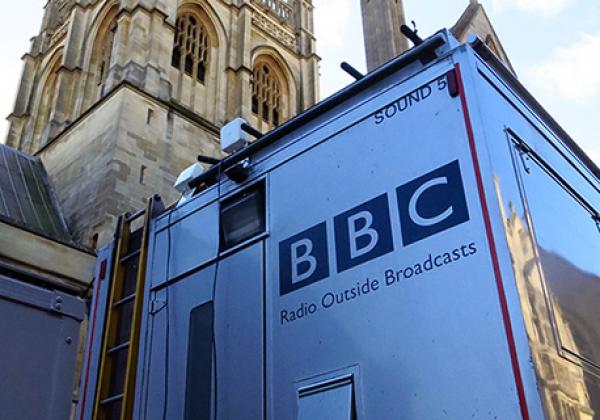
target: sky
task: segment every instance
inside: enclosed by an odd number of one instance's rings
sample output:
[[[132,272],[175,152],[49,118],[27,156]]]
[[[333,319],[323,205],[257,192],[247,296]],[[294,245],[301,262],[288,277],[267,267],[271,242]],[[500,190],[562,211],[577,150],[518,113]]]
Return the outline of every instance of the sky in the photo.
[[[600,159],[600,0],[480,0],[487,12],[520,80],[525,86],[599,166]],[[352,82],[352,78],[339,69],[340,61],[347,61],[362,72],[366,71],[362,34],[362,25],[360,13],[360,0],[313,0],[316,8],[315,19],[318,52],[321,57],[321,92],[323,98]],[[407,18],[416,22],[420,37],[424,38],[445,27],[452,27],[468,5],[468,0],[404,0]]]
[[[600,164],[600,76],[600,0],[480,0],[488,14],[520,80],[596,163]],[[321,98],[325,98],[353,81],[338,66],[343,61],[347,61],[361,71],[366,71],[359,0],[313,0],[315,7],[315,27],[318,53],[321,57]],[[30,38],[38,32],[46,0],[21,0],[3,9],[0,15],[0,82],[0,117],[8,116],[12,109],[21,72],[21,56],[28,50]],[[444,27],[451,27],[468,5],[468,0],[404,0],[408,20],[415,20],[420,36],[425,37]],[[4,141],[7,123],[0,118],[0,141]]]

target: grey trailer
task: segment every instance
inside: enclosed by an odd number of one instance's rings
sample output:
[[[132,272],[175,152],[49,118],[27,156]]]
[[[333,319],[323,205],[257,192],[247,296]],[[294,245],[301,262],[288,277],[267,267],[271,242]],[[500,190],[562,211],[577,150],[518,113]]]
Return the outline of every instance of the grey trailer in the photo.
[[[69,418],[76,407],[79,367],[77,362],[83,348],[84,338],[81,332],[85,325],[87,307],[83,298],[91,282],[96,259],[96,253],[75,243],[67,228],[46,171],[40,159],[0,144],[0,420],[64,420]]]
[[[76,296],[57,290],[49,290],[0,273],[0,326],[2,333],[0,352],[0,418],[8,420],[33,419],[63,420],[69,418],[71,413],[80,327],[85,315],[86,309],[84,301]]]
[[[217,164],[192,181],[193,197],[151,219],[139,336],[132,419],[328,419],[600,419],[600,180],[600,171],[479,39],[462,45],[444,30]],[[81,406],[82,418],[127,418],[122,411],[94,413]],[[122,397],[109,391],[100,397],[107,405]],[[87,402],[94,401],[95,378],[88,381]],[[88,355],[92,367],[102,358],[98,350]],[[96,299],[102,312],[107,300]],[[103,337],[103,329],[96,327],[96,337]]]

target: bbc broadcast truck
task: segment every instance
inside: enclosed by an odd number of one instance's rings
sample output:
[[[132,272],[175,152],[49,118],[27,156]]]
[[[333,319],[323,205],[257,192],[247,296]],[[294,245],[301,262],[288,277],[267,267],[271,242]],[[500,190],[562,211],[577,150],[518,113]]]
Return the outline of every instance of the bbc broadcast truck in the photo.
[[[257,134],[239,119],[222,129],[223,150],[235,152],[206,168],[196,165],[182,175],[184,198],[166,211],[158,196],[151,198],[145,210],[121,216],[114,242],[99,254],[77,419],[395,420],[400,419],[600,419],[600,171],[493,54],[478,38],[461,45],[445,29],[331,97],[246,146],[246,132]]]

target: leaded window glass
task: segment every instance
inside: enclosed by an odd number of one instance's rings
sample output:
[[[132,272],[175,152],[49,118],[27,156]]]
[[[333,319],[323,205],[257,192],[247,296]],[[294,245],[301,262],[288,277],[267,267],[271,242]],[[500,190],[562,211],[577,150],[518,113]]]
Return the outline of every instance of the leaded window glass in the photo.
[[[265,63],[259,63],[254,69],[251,82],[252,86],[252,113],[269,125],[274,126],[278,126],[281,121],[281,110],[282,94],[281,85],[276,75],[270,67]]]
[[[204,84],[208,65],[210,43],[208,33],[205,27],[195,15],[187,13],[182,15],[177,19],[176,26],[177,28],[175,37],[171,63],[173,67],[177,68],[181,71],[200,82]]]

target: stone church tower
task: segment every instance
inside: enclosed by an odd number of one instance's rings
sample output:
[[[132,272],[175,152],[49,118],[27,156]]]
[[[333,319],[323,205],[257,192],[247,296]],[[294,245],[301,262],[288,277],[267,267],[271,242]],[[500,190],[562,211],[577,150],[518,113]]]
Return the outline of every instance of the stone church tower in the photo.
[[[318,101],[318,60],[313,33],[313,6],[311,0],[48,0],[39,35],[33,38],[30,52],[24,56],[24,69],[13,113],[9,117],[8,145],[41,158],[51,178],[72,234],[80,243],[91,246],[105,243],[111,236],[116,216],[126,211],[143,207],[145,198],[157,192],[169,203],[178,197],[172,186],[177,175],[194,161],[198,154],[218,156],[220,126],[240,115],[261,131],[268,131]]]
[[[361,0],[361,6],[363,22],[364,38],[368,71],[371,71],[400,54],[409,48],[408,40],[400,31],[401,25],[405,23],[405,14],[402,0]]]
[[[401,25],[406,23],[403,0],[361,0],[361,5],[367,64],[367,68],[369,72],[406,51],[409,47],[408,39],[400,32]],[[472,33],[478,36],[499,59],[514,73],[511,63],[485,10],[478,0],[469,0],[469,4],[457,21],[450,29],[454,36],[461,42],[466,42],[468,35]]]

